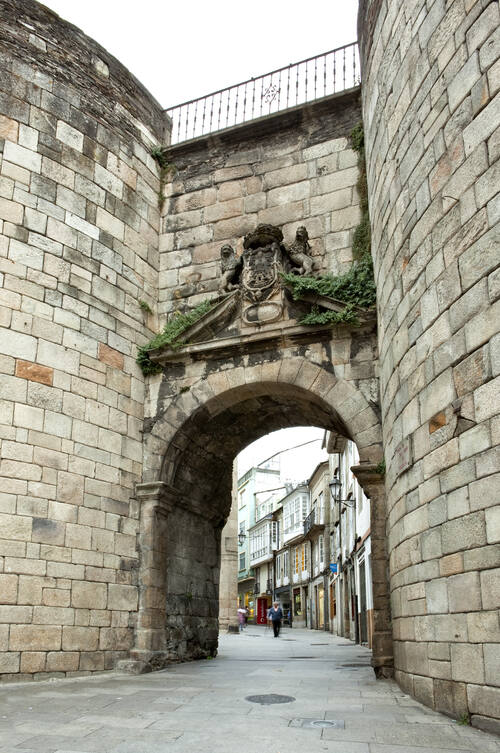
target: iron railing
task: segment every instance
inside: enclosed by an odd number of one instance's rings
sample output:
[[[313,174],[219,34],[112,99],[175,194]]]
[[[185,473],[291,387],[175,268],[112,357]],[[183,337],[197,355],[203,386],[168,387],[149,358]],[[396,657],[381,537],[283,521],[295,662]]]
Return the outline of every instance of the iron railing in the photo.
[[[259,118],[357,86],[360,82],[359,52],[357,43],[352,43],[315,57],[309,58],[260,76],[165,110],[172,123],[171,145],[202,136]]]
[[[307,534],[315,524],[316,520],[316,511],[314,507],[305,519],[303,524],[304,528],[304,535],[308,535]]]
[[[307,535],[311,529],[315,526],[324,526],[324,516],[322,510],[317,508],[318,507],[313,507],[311,511],[305,519],[304,522],[304,535]]]

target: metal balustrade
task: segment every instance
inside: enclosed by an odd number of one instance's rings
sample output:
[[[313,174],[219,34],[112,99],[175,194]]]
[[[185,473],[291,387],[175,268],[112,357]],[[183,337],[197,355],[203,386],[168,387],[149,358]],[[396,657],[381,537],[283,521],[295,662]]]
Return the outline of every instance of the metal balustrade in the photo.
[[[305,519],[303,524],[304,530],[304,535],[308,535],[307,534],[315,524],[316,522],[316,510],[314,507]]]
[[[360,81],[359,51],[357,43],[352,43],[317,56],[303,60],[260,76],[165,110],[171,121],[171,145],[212,133],[340,92],[359,85]]]

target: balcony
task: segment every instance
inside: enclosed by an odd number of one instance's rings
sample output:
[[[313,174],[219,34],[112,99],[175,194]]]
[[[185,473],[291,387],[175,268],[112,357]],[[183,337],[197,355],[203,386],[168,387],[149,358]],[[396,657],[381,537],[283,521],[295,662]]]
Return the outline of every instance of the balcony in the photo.
[[[304,522],[304,529],[303,527],[304,536],[312,535],[320,532],[324,530],[324,514],[322,510],[318,510],[317,508],[313,508],[309,514],[306,518]]]
[[[212,93],[203,97],[180,104],[166,110],[171,124],[171,145],[197,138],[261,118],[357,87],[360,83],[359,51],[356,42],[316,56]]]
[[[250,566],[257,566],[273,559],[273,550],[270,545],[269,545],[255,551],[250,554]]]

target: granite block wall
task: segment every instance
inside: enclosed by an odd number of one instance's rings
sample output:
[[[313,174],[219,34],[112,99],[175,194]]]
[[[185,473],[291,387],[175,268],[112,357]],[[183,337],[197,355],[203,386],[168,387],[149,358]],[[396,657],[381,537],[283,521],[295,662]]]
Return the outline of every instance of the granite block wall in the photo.
[[[157,203],[159,184],[156,166],[149,153],[152,146],[164,138],[162,109],[120,64],[94,42],[36,2],[5,0],[0,3],[0,416],[0,672],[6,677],[97,671],[113,666],[131,647],[137,599],[137,506],[134,500],[134,483],[141,478],[144,380],[135,362],[136,344],[150,338],[155,320],[140,309],[138,300],[153,304],[157,297],[159,213]]]
[[[349,93],[337,95],[326,102],[320,102],[221,133],[217,136],[199,139],[194,143],[171,147],[166,153],[166,159],[174,168],[166,185],[160,241],[160,313],[165,314],[187,305],[191,306],[216,295],[220,277],[220,247],[230,242],[239,255],[242,251],[242,237],[263,222],[281,226],[287,244],[294,240],[297,227],[304,224],[308,230],[316,272],[343,273],[352,263],[352,235],[360,219],[359,198],[355,187],[358,177],[357,156],[350,146],[349,135],[361,119],[359,93],[357,89]]]
[[[499,731],[500,699],[498,664],[494,657],[500,654],[499,610],[500,602],[500,496],[499,285],[499,116],[500,110],[499,3],[483,0],[413,0],[404,4],[391,0],[368,0],[360,5],[359,28],[363,66],[363,103],[374,258],[378,291],[380,378],[388,499],[387,537],[389,546],[396,676],[401,685],[427,704],[452,715],[470,714],[474,724]]]

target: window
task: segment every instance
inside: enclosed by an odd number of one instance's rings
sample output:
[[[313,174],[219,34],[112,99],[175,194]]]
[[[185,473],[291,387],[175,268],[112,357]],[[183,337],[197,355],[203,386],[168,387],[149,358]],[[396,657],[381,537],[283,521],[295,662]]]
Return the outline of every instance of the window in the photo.
[[[271,552],[270,539],[271,534],[270,521],[266,521],[263,525],[253,531],[250,535],[250,552],[251,560],[257,560],[265,556]]]
[[[319,563],[325,562],[324,561],[324,535],[320,535],[319,538],[318,542],[319,556]]]
[[[277,548],[278,544],[278,530],[279,530],[277,521],[273,521],[272,524],[272,546],[273,548]]]
[[[297,546],[294,550],[294,573],[298,574],[299,570],[299,549]]]
[[[288,577],[289,569],[289,552],[287,549],[283,554],[283,573],[284,577]]]
[[[293,592],[293,610],[294,616],[299,616],[302,614],[301,605],[301,596],[300,589],[295,589]]]
[[[282,555],[281,553],[276,556],[276,575],[277,579],[283,578],[282,577]]]
[[[307,516],[309,512],[308,497],[307,495],[302,495],[302,514],[300,522],[302,524]]]
[[[246,502],[246,497],[245,495],[246,489],[244,488],[240,490],[239,495],[239,508],[240,508],[244,507]]]
[[[246,554],[247,553],[243,552],[239,554],[239,569],[240,571],[245,570],[246,564]]]

